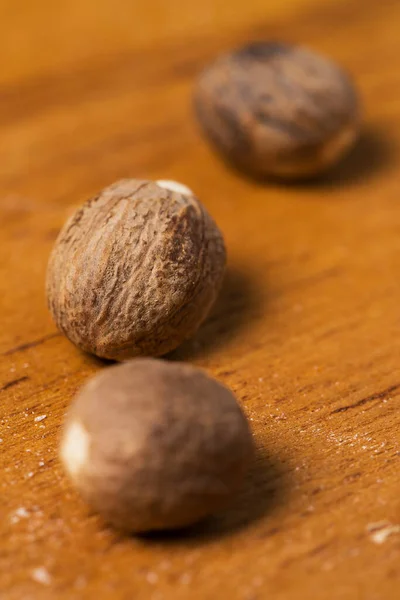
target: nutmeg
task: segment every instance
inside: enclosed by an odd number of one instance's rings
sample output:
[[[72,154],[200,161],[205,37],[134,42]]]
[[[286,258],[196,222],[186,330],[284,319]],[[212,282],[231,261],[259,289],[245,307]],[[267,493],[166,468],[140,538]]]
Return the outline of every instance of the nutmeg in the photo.
[[[244,414],[230,391],[198,369],[188,365],[153,359],[137,359],[104,370],[85,385],[70,407],[63,433],[60,453],[63,464],[77,489],[86,500],[106,521],[122,530],[137,532],[184,527],[194,523],[224,506],[241,484],[253,453],[251,434]]]
[[[222,234],[202,204],[186,186],[168,181],[155,182],[144,180],[127,179],[115,183],[84,204],[66,223],[57,239],[49,261],[47,273],[47,298],[50,311],[59,329],[80,348],[103,358],[122,360],[139,355],[159,356],[171,351],[194,333],[207,315],[218,293],[222,281],[226,258]]]
[[[221,56],[203,72],[198,81],[195,93],[195,104],[197,115],[206,134],[225,158],[252,175],[261,176],[271,175],[286,178],[300,178],[318,174],[337,162],[355,142],[359,128],[359,105],[356,92],[349,76],[330,60],[305,48],[281,43],[258,42],[246,46],[232,53]]]

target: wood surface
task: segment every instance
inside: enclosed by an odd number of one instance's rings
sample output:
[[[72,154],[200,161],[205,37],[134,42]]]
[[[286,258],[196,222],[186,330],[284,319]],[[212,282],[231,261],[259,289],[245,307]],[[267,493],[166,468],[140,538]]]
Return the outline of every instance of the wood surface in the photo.
[[[285,599],[393,600],[400,598],[400,495],[399,491],[400,307],[400,4],[398,0],[246,0],[142,0],[2,0],[0,4],[0,283],[1,312],[0,345],[0,600],[92,599],[153,600],[230,598],[234,600]],[[73,208],[113,180],[129,177],[178,179],[197,192],[224,231],[229,254],[229,271],[218,306],[194,340],[172,356],[200,365],[235,391],[252,424],[258,450],[257,460],[241,494],[225,512],[187,534],[125,539],[107,528],[74,493],[57,460],[57,448],[64,412],[80,384],[106,365],[82,353],[56,331],[45,305],[44,278],[48,254],[59,229]],[[316,183],[289,186],[249,181],[226,167],[203,141],[192,114],[191,95],[195,75],[218,53],[248,40],[266,38],[304,43],[331,56],[352,72],[364,100],[364,128],[359,146],[338,168]]]

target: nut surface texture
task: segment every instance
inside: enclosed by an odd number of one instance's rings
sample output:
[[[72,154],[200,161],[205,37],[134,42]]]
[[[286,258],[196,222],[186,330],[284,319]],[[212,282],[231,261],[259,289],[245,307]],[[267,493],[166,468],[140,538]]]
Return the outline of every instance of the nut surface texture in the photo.
[[[252,439],[246,419],[235,398],[229,390],[197,369],[188,365],[147,358],[140,358],[104,370],[86,384],[70,407],[63,432],[60,454],[64,467],[83,498],[108,522],[122,530],[137,532],[183,527],[194,523],[224,506],[241,484],[253,453]]]
[[[297,178],[318,174],[337,162],[356,140],[359,128],[359,112],[356,92],[348,76],[334,63],[318,54],[301,47],[277,43],[257,42],[220,57],[203,72],[198,81],[195,92],[195,107],[200,122],[208,137],[228,160],[252,175]]]
[[[80,348],[103,358],[123,360],[140,355],[160,356],[172,350],[193,334],[207,315],[217,295],[222,282],[226,259],[223,238],[217,226],[204,207],[186,186],[167,181],[155,182],[131,179],[115,183],[87,202],[72,216],[62,229],[51,254],[47,272],[47,296],[49,309],[59,329]]]

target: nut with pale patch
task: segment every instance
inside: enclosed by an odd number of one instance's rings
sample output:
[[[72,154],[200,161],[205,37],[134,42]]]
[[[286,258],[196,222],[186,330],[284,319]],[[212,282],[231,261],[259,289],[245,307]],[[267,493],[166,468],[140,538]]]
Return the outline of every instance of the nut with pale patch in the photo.
[[[207,315],[220,289],[224,272],[226,256],[222,234],[202,204],[186,186],[170,181],[153,181],[129,179],[115,183],[84,204],[66,223],[55,244],[49,261],[47,273],[47,298],[51,313],[59,329],[80,348],[103,358],[122,360],[141,355],[160,356],[174,349],[194,333]]]
[[[230,54],[223,55],[207,68],[199,78],[195,93],[195,103],[197,115],[208,137],[227,159],[251,174],[258,176],[276,176],[286,178],[300,178],[318,174],[337,162],[355,142],[359,129],[359,110],[357,94],[349,77],[337,65],[320,55],[305,48],[278,43],[259,42],[248,45]]]
[[[230,391],[198,369],[188,365],[147,358],[140,358],[104,370],[85,385],[70,407],[63,433],[60,455],[66,471],[83,497],[106,521],[122,530],[137,532],[184,527],[196,522],[224,506],[241,484],[253,453],[251,434],[244,414]]]

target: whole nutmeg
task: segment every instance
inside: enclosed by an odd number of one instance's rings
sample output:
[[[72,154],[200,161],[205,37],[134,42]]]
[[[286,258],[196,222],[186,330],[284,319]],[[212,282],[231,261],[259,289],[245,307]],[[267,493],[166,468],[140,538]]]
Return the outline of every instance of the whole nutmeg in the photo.
[[[137,532],[184,527],[194,523],[222,507],[241,484],[253,452],[251,434],[245,417],[231,392],[226,388],[192,366],[153,359],[138,359],[106,369],[94,377],[80,392],[70,408],[63,433],[60,455],[65,468],[81,495],[106,521],[122,530]]]
[[[115,183],[84,204],[66,223],[57,239],[49,261],[47,273],[47,296],[49,309],[59,329],[80,348],[103,358],[122,360],[139,355],[159,356],[172,350],[194,333],[207,315],[220,289],[224,272],[226,258],[223,238],[217,226],[204,207],[188,188],[175,182],[127,179]]]
[[[348,76],[337,66],[327,59],[305,48],[278,43],[259,42],[251,44],[219,58],[203,72],[198,81],[195,93],[195,105],[198,117],[207,135],[224,156],[240,168],[256,176],[276,176],[286,178],[301,178],[320,173],[335,163],[355,143],[359,128],[359,112],[357,94]]]

